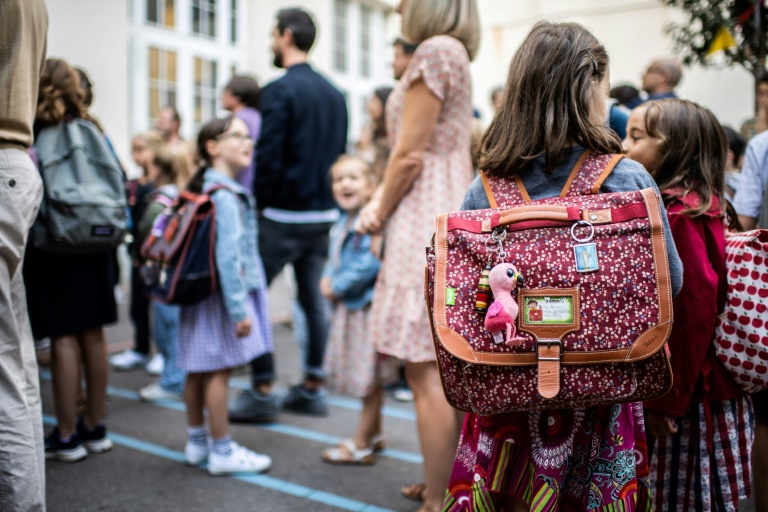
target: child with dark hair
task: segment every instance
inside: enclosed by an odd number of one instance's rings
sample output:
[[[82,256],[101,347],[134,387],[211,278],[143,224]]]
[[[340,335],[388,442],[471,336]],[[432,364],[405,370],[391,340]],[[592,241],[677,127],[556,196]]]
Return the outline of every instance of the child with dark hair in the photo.
[[[647,481],[646,439],[641,403],[618,403],[610,406],[510,413],[487,416],[467,413],[443,510],[453,512],[552,510],[566,511],[601,510],[648,510],[651,497]],[[609,62],[605,47],[587,30],[579,24],[540,22],[532,29],[512,59],[503,102],[485,134],[479,151],[480,166],[501,191],[516,187],[534,201],[560,195],[572,171],[587,151],[600,155],[621,153],[619,137],[604,128]],[[600,187],[600,193],[634,191],[655,187],[653,180],[641,165],[625,158],[619,161]],[[477,177],[466,194],[462,209],[471,210],[491,207],[481,179]],[[666,243],[673,294],[680,291],[682,277],[680,263],[665,222]],[[508,201],[503,207],[518,205],[517,201]]]
[[[197,140],[197,150],[200,166],[186,188],[195,193],[208,192],[214,187],[221,187],[210,195],[216,210],[215,258],[219,287],[212,295],[198,303],[181,307],[178,340],[178,366],[187,373],[184,396],[187,411],[188,435],[185,451],[186,461],[194,466],[208,461],[208,472],[213,475],[248,472],[261,474],[272,466],[270,457],[253,452],[231,441],[227,411],[228,380],[232,369],[272,351],[272,336],[266,299],[266,281],[257,246],[257,231],[254,200],[250,192],[234,181],[237,174],[251,163],[253,143],[243,122],[235,117],[210,121],[202,127]],[[205,426],[206,410],[209,427],[207,432]]]
[[[645,402],[649,440],[651,490],[654,494],[654,509],[661,511],[690,510],[700,512],[738,510],[739,501],[751,495],[750,461],[754,430],[752,402],[735,382],[716,356],[712,343],[717,316],[724,311],[726,297],[725,226],[738,227],[735,213],[724,195],[724,173],[728,149],[726,134],[710,110],[688,101],[670,99],[645,103],[632,112],[624,145],[626,154],[644,165],[658,185],[667,208],[670,226],[684,266],[683,290],[673,301],[674,322],[668,343],[673,373],[673,387],[668,395]]]
[[[726,135],[728,142],[728,152],[725,171],[725,194],[729,201],[732,201],[739,187],[741,169],[744,162],[744,154],[747,142],[743,136],[730,127],[724,125],[723,129]]]
[[[260,134],[261,124],[261,114],[259,110],[260,88],[256,80],[249,76],[234,76],[225,87],[221,95],[222,107],[244,122],[247,126],[250,137],[256,142]],[[255,173],[255,155],[250,165],[241,171],[236,180],[248,190],[252,190]]]

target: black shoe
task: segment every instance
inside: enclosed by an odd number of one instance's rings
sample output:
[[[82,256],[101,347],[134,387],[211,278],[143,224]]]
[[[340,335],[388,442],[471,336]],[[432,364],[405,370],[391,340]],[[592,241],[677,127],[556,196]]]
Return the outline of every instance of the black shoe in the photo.
[[[255,390],[244,390],[240,394],[230,405],[229,410],[229,419],[233,422],[258,423],[274,422],[279,414],[281,407],[279,398],[274,393],[265,394]]]
[[[79,436],[77,433],[73,434],[67,442],[62,441],[59,435],[58,427],[54,429],[49,435],[45,437],[45,453],[46,459],[58,460],[65,462],[76,462],[86,457],[89,454],[83,445]]]
[[[92,430],[87,430],[84,424],[82,416],[78,419],[77,430],[78,434],[86,450],[90,453],[102,453],[110,450],[114,445],[107,435],[107,431],[105,425],[101,424],[97,426]]]
[[[328,410],[326,400],[326,393],[323,389],[311,391],[298,384],[291,387],[289,392],[283,401],[283,408],[288,411],[317,416],[328,416]]]

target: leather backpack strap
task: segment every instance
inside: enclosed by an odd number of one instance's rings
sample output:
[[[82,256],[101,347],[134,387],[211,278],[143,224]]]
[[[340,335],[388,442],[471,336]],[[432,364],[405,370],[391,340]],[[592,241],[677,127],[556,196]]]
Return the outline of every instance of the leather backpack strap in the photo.
[[[579,159],[573,169],[563,189],[560,194],[560,197],[568,197],[598,194],[601,187],[604,182],[618,163],[624,156],[620,154],[593,154],[587,149]]]
[[[512,179],[508,179],[494,176],[488,177],[484,171],[480,171],[482,182],[491,208],[498,208],[500,207],[509,208],[516,205],[531,202],[529,195],[522,181],[518,175],[514,175]]]

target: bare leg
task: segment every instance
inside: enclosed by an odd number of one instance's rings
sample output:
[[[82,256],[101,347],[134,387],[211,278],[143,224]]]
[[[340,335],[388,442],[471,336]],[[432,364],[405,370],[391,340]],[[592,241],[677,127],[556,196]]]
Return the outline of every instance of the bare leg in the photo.
[[[755,512],[768,512],[768,492],[765,491],[768,487],[768,424],[757,420],[755,426],[755,438],[753,446],[752,458],[753,470],[753,492]]]
[[[220,439],[228,435],[229,431],[228,408],[228,382],[231,371],[228,369],[213,372],[206,374],[205,389],[205,404],[208,412],[209,426],[209,435],[214,439]]]
[[[187,422],[188,426],[193,427],[204,425],[205,421],[204,414],[204,386],[206,374],[202,373],[187,373],[184,389],[184,399],[186,410]]]
[[[83,370],[86,382],[86,407],[83,419],[86,428],[90,430],[101,423],[106,411],[106,402],[108,379],[108,367],[105,335],[102,328],[82,332],[78,337],[83,363]],[[78,379],[77,387],[80,391],[80,383]]]
[[[80,350],[75,336],[65,336],[51,339],[52,373],[52,379],[56,417],[60,436],[66,438],[74,434],[76,430],[76,410],[80,387],[79,377],[80,373]]]
[[[381,433],[381,408],[383,404],[384,396],[383,389],[377,385],[376,389],[367,396],[363,398],[363,405],[357,430],[354,438],[354,442],[357,448],[361,449],[369,446],[373,437]]]
[[[424,504],[419,512],[441,511],[445,491],[448,485],[459,437],[463,413],[459,413],[449,405],[444,395],[437,367],[434,362],[416,363],[406,362],[406,377],[413,392],[417,419],[417,426],[424,462],[426,488]]]

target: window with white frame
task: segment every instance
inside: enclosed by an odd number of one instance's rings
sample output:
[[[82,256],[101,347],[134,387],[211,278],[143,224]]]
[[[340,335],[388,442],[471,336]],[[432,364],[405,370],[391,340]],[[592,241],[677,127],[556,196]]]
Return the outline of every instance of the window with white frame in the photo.
[[[176,107],[177,85],[177,71],[176,67],[177,55],[174,51],[163,50],[155,47],[149,47],[149,69],[148,78],[149,100],[149,116],[151,120],[155,120],[161,107],[169,105]]]
[[[197,129],[204,123],[215,117],[217,109],[217,81],[216,77],[217,73],[217,61],[194,57],[194,122]]]
[[[361,76],[368,78],[371,76],[371,50],[372,14],[372,9],[365,5],[360,5],[360,54],[359,71]]]
[[[196,34],[204,35],[212,37],[216,37],[216,22],[217,0],[192,0],[192,32]]]
[[[175,28],[175,19],[174,0],[146,0],[146,19],[147,23],[163,26],[169,28]]]
[[[333,44],[333,66],[336,71],[346,72],[348,69],[348,64],[347,60],[348,50],[347,32],[349,7],[348,0],[334,0],[334,10],[333,31],[334,35]]]

